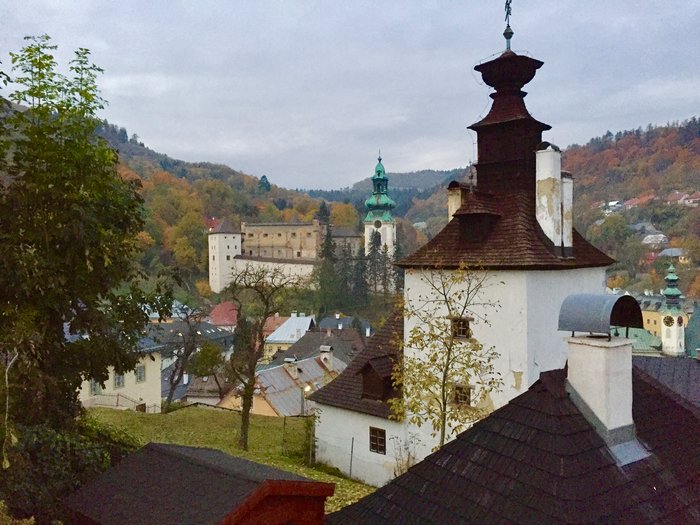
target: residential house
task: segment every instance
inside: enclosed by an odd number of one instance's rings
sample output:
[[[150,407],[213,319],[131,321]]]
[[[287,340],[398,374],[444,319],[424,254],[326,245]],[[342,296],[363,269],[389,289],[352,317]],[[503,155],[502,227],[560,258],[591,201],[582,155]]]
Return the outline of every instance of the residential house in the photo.
[[[369,321],[361,317],[347,316],[337,311],[334,315],[324,317],[319,323],[318,325],[321,330],[332,329],[340,329],[338,330],[353,328],[353,324],[356,318],[361,331],[367,338],[373,334],[373,330]]]
[[[219,404],[226,394],[232,390],[232,386],[226,379],[225,374],[219,373],[215,375],[203,376],[191,376],[186,387],[186,393],[182,399],[185,404],[199,404],[215,406]]]
[[[282,365],[288,357],[301,360],[318,355],[322,347],[332,348],[334,358],[348,364],[365,347],[366,339],[354,328],[345,328],[336,328],[316,329],[309,331],[285,351],[276,356],[270,363],[260,368],[264,368]]]
[[[288,472],[229,455],[217,450],[156,443],[149,443],[83,486],[64,500],[64,504],[72,516],[71,523],[78,525],[141,525],[185,523],[189,525],[246,525],[251,524],[282,525],[292,523],[299,525],[322,525],[324,521],[324,502],[335,491],[332,484],[314,481]]]
[[[469,127],[478,134],[476,178],[468,183],[451,182],[448,186],[448,225],[420,249],[397,264],[405,270],[404,303],[415,309],[436,296],[429,279],[440,272],[449,275],[465,265],[482,278],[492,280],[492,285],[484,288],[464,318],[450,318],[455,333],[472,335],[486,348],[494,348],[499,354],[493,365],[503,386],[484,397],[482,409],[493,410],[525,392],[544,372],[563,368],[569,348],[556,331],[558,311],[563,299],[574,292],[603,293],[606,267],[614,261],[591,245],[573,227],[573,176],[561,170],[561,152],[555,145],[542,141],[542,133],[551,127],[532,118],[525,105],[523,88],[544,63],[508,50],[494,59],[475,66],[486,84],[494,89],[491,109],[483,119]],[[316,425],[317,455],[349,475],[352,449],[352,476],[379,486],[391,479],[402,449],[415,443],[415,458],[424,459],[438,442],[429,423],[419,427],[386,419],[386,408],[381,408],[388,389],[393,350],[388,342],[377,349],[378,355],[360,364],[352,363],[336,381],[353,385],[355,402],[343,404],[350,386],[337,389],[333,383],[312,397],[321,410]],[[402,356],[422,359],[421,349],[412,347],[409,334],[419,321],[415,316],[394,321],[393,333],[383,335],[402,348]],[[439,307],[430,315],[448,317],[447,309],[436,300]],[[367,454],[372,460],[357,462],[358,454]],[[463,387],[476,394],[476,384]],[[488,308],[493,304],[500,306],[495,312]]]
[[[673,262],[681,264],[689,264],[692,262],[689,256],[687,251],[683,248],[679,248],[667,248],[658,253],[658,257],[666,257],[672,260]]]
[[[662,233],[653,234],[645,235],[642,240],[642,244],[647,245],[655,249],[659,249],[663,246],[667,245],[669,241],[667,236]]]
[[[299,360],[292,358],[286,358],[284,364],[262,369],[256,372],[256,384],[251,413],[260,415],[275,416],[290,416],[309,415],[311,406],[307,404],[307,397],[331,381],[346,368],[346,363],[334,357],[332,347],[321,347],[315,356]],[[226,408],[232,408],[237,409],[241,407],[242,401],[240,394],[237,390],[233,390],[217,405]]]
[[[695,191],[690,195],[685,198],[682,203],[686,206],[693,207],[698,207],[700,204],[700,191]]]
[[[230,301],[225,301],[214,306],[206,320],[212,325],[218,328],[221,328],[233,333],[237,324],[238,310],[235,304]]]
[[[140,339],[136,351],[142,355],[133,370],[118,374],[112,366],[108,368],[109,377],[103,384],[91,379],[82,382],[79,392],[79,399],[84,407],[92,407],[97,406],[113,408],[137,410],[152,413],[159,413],[161,409],[161,370],[164,347],[150,336],[146,335]]]
[[[666,200],[666,204],[682,204],[684,200],[690,196],[688,193],[675,190],[668,195]]]
[[[263,356],[261,362],[266,363],[272,360],[273,356],[278,353],[283,353],[293,344],[299,340],[307,331],[313,329],[315,325],[315,321],[313,316],[307,316],[303,313],[292,312],[292,316],[282,324],[265,339]]]

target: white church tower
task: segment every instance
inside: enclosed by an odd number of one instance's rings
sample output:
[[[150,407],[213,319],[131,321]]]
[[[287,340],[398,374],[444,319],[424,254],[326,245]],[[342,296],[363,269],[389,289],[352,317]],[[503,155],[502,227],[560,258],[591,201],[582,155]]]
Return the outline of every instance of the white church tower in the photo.
[[[219,293],[227,286],[231,279],[233,272],[234,258],[242,253],[241,241],[241,233],[236,231],[228,220],[224,219],[217,227],[210,229],[208,236],[209,282],[211,290],[215,293]]]
[[[678,288],[678,277],[675,272],[675,268],[672,264],[668,269],[668,273],[665,278],[666,283],[666,287],[662,292],[665,298],[665,303],[660,312],[662,316],[663,325],[661,329],[662,351],[665,355],[675,356],[684,355],[685,351],[684,344],[685,337],[684,316],[680,304],[681,292]]]
[[[378,162],[375,168],[375,172],[372,178],[373,190],[372,196],[365,201],[368,212],[364,220],[365,255],[369,253],[371,240],[373,233],[378,232],[381,238],[381,246],[386,245],[389,256],[393,255],[396,244],[396,223],[390,211],[397,206],[395,203],[388,195],[388,181],[380,154],[378,158]]]

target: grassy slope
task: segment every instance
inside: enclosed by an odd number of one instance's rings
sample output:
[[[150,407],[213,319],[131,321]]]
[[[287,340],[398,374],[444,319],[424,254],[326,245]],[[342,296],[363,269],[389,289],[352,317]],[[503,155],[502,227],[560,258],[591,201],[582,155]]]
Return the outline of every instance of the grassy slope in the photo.
[[[296,473],[318,481],[336,483],[335,495],[327,500],[326,507],[327,512],[335,511],[375,491],[372,487],[304,465],[304,422],[297,418],[287,418],[286,432],[283,428],[284,418],[252,416],[249,438],[250,448],[248,452],[241,451],[236,446],[240,417],[237,413],[220,410],[190,407],[167,414],[152,414],[96,408],[88,412],[100,421],[122,429],[135,437],[142,443],[156,442],[215,448],[227,453]],[[285,435],[286,447],[282,443]]]

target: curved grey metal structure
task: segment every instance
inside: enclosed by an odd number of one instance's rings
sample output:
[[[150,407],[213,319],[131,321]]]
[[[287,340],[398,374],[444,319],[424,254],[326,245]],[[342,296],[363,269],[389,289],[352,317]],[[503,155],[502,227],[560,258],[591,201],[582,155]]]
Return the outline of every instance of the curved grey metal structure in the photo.
[[[604,334],[610,337],[610,325],[632,328],[643,328],[643,320],[641,310],[638,303],[633,297],[625,295],[621,296],[604,294],[575,294],[567,296],[560,307],[558,331],[585,332],[596,334]]]

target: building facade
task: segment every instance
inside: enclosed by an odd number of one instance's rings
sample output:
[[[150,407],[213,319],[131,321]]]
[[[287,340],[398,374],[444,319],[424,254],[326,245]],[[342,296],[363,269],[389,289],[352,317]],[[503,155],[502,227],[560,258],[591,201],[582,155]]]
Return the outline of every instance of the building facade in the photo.
[[[469,127],[478,134],[477,184],[454,181],[448,185],[448,224],[433,239],[397,264],[405,270],[404,304],[415,313],[428,303],[432,311],[423,314],[450,320],[453,337],[474,337],[479,343],[497,353],[492,377],[500,378],[501,386],[480,398],[480,407],[487,411],[497,409],[528,390],[544,372],[563,368],[569,350],[557,328],[559,310],[564,298],[573,293],[603,293],[605,289],[605,268],[614,261],[591,245],[573,227],[573,178],[561,169],[561,152],[555,145],[542,141],[542,133],[551,127],[534,119],[525,107],[523,86],[532,80],[543,62],[507,50],[498,57],[475,67],[487,85],[495,89],[492,106],[485,118]],[[316,426],[317,456],[350,475],[348,451],[352,450],[352,476],[380,486],[394,476],[409,452],[415,461],[427,457],[438,443],[437,433],[428,421],[419,427],[404,421],[395,421],[384,407],[391,392],[391,368],[405,358],[424,359],[423,349],[413,346],[410,333],[422,322],[417,315],[406,316],[395,330],[404,344],[385,342],[398,348],[349,367],[339,378],[313,396],[321,411]],[[448,318],[447,304],[435,284],[440,275],[451,276],[465,270],[487,283],[469,303],[462,318]],[[390,206],[381,207],[386,188],[381,162],[375,173],[376,184],[369,216],[374,220],[377,212],[389,212]],[[478,392],[476,377],[473,384],[460,386]],[[455,290],[465,291],[469,284],[465,279]],[[343,451],[336,450],[342,441]]]

